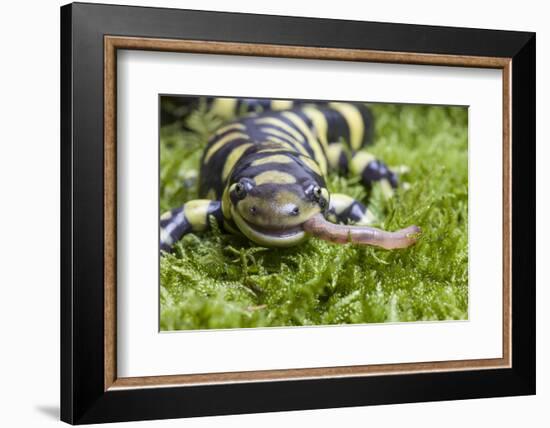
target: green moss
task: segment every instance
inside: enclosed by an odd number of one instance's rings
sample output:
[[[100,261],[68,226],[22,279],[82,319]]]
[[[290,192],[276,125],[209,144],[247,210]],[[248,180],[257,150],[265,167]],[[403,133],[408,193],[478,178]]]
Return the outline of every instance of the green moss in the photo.
[[[188,235],[176,245],[174,253],[161,258],[161,330],[314,325],[348,323],[395,322],[429,320],[466,319],[468,306],[468,231],[467,108],[452,107],[384,105],[372,105],[376,121],[376,139],[371,151],[392,166],[407,166],[411,170],[400,179],[403,185],[392,200],[386,201],[376,187],[369,195],[357,180],[330,175],[329,180],[330,191],[346,193],[367,203],[380,220],[379,226],[391,230],[415,224],[422,228],[423,234],[418,244],[406,250],[388,251],[352,245],[341,246],[314,239],[298,247],[283,250],[256,247],[244,238],[223,234],[216,230],[200,236]],[[177,123],[161,128],[161,212],[197,197],[198,162],[209,133],[220,125],[220,120],[198,108],[188,119],[185,130]]]

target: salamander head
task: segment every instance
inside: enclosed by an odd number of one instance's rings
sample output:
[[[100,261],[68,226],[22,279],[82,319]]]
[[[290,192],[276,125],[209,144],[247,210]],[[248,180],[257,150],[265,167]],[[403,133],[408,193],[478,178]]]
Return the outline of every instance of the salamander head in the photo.
[[[305,222],[317,215],[326,213],[329,203],[329,193],[321,176],[307,169],[299,158],[288,154],[260,158],[256,156],[244,162],[245,166],[234,172],[226,188],[222,202],[224,213],[229,214],[240,231],[251,240],[259,245],[273,247],[286,247],[298,244],[305,240],[307,236],[303,226]]]

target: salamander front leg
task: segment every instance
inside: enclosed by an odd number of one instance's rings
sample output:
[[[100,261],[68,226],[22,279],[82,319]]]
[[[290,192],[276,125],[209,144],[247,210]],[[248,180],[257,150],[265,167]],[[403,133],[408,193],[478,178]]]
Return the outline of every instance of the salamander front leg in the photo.
[[[388,166],[382,161],[375,158],[372,154],[365,151],[360,151],[354,154],[350,162],[350,170],[351,174],[361,177],[361,181],[366,187],[371,188],[375,186],[380,186],[384,195],[388,198],[392,196],[394,191],[398,186],[398,181],[396,173],[388,168]]]
[[[326,219],[334,223],[351,224],[367,226],[373,223],[377,220],[372,213],[365,205],[348,195],[335,193],[330,195],[330,203]]]
[[[209,216],[214,216],[221,228],[223,218],[220,201],[201,199],[199,200],[193,200],[186,203],[182,206],[174,209],[163,214],[160,219],[160,251],[170,252],[174,244],[182,238],[185,234],[193,232],[203,232],[210,228]]]
[[[363,150],[350,154],[342,143],[331,143],[328,147],[327,155],[330,168],[343,174],[348,174],[361,177],[362,183],[369,189],[376,185],[380,185],[385,195],[389,197],[393,194],[393,189],[397,188],[398,184],[397,174],[388,168],[386,164],[367,151]]]
[[[363,182],[366,186],[370,186],[378,181],[387,180],[392,188],[397,188],[398,184],[397,175],[392,171],[388,167],[384,162],[374,157],[371,153],[364,151],[360,151],[354,154],[350,162],[350,170],[352,174],[360,176]]]

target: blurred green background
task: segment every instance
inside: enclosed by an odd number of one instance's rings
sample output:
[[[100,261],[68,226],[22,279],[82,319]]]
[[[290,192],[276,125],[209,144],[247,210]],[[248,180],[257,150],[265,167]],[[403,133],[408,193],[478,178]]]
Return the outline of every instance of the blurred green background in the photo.
[[[345,193],[366,203],[380,219],[379,227],[392,231],[415,223],[424,230],[420,242],[407,250],[389,251],[350,245],[335,245],[316,239],[291,249],[270,249],[257,247],[245,238],[225,234],[215,230],[199,236],[190,234],[176,244],[174,253],[160,257],[160,330],[265,327],[467,319],[468,307],[468,108],[385,104],[370,104],[375,120],[375,143],[368,149],[391,166],[406,166],[411,170],[401,177],[401,186],[393,199],[386,200],[378,187],[368,193],[356,178],[340,177],[333,173],[327,178],[331,192]],[[160,157],[160,213],[197,197],[199,159],[208,137],[222,122],[205,108],[204,103],[185,104],[171,97],[162,97],[161,102]]]

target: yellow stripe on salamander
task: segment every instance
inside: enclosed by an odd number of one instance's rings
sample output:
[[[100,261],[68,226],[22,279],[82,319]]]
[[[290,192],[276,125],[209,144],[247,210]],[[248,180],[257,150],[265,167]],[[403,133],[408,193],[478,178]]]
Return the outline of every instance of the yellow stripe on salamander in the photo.
[[[257,186],[267,183],[272,184],[291,184],[296,183],[296,179],[293,175],[275,170],[271,170],[260,173],[253,178]]]
[[[356,200],[351,197],[344,194],[333,194],[331,198],[331,206],[335,209],[335,213],[339,215],[340,214],[351,206]]]
[[[300,158],[306,165],[308,167],[313,171],[320,176],[324,176],[318,165],[314,160],[309,157],[305,156],[300,156]]]
[[[228,119],[233,117],[235,114],[238,100],[234,98],[216,98],[213,102],[211,107],[211,111],[218,116]]]
[[[301,134],[283,121],[277,118],[271,117],[267,117],[265,118],[260,118],[254,121],[258,124],[263,125],[261,124],[269,125],[277,127],[281,129],[292,136],[296,141],[304,143],[304,138],[302,134]]]
[[[291,144],[277,137],[270,135],[265,138],[266,141],[273,142],[280,144],[281,146],[280,148],[276,148],[270,149],[269,150],[274,151],[278,151],[284,149],[288,149],[296,152],[296,148]],[[264,152],[268,150],[266,149],[265,150],[261,150],[261,152]]]
[[[350,132],[350,144],[353,150],[357,150],[361,148],[364,134],[364,124],[363,119],[358,109],[350,103],[332,102],[328,105],[342,114],[348,124]]]
[[[246,143],[238,146],[230,153],[225,162],[222,173],[222,180],[225,180],[229,175],[233,169],[235,165],[239,160],[246,150],[254,144],[250,143]]]
[[[338,170],[339,164],[340,156],[343,150],[343,144],[341,143],[332,143],[334,144],[330,144],[327,151],[327,155],[330,167],[334,170]]]
[[[271,163],[280,163],[284,164],[293,162],[293,160],[289,157],[285,155],[270,155],[272,156],[268,156],[258,159],[254,160],[251,164],[251,166],[256,166]]]
[[[231,203],[230,196],[229,191],[230,193],[229,187],[226,187],[224,190],[221,201],[222,203],[222,213],[224,218],[227,219],[231,219],[231,209],[230,211]]]
[[[197,232],[201,232],[207,229],[207,216],[210,200],[202,199],[190,201],[184,204],[184,213],[185,217],[189,222],[193,231]]]
[[[271,103],[271,110],[284,110],[292,108],[293,104],[293,101],[289,100],[272,100]]]
[[[350,164],[350,171],[355,175],[360,176],[369,163],[375,159],[374,155],[365,151],[361,151],[356,154],[352,157]]]
[[[270,127],[263,127],[259,129],[268,135],[267,140],[279,142],[283,143],[290,147],[294,150],[301,152],[303,154],[308,155],[307,151],[301,142],[295,141],[292,137],[285,133],[274,128]],[[292,142],[288,142],[289,137]],[[274,137],[278,140],[273,140]],[[287,141],[283,140],[286,139]]]
[[[226,125],[222,127],[217,129],[214,135],[220,135],[228,131],[233,130],[245,130],[246,128],[244,124],[240,123],[231,123],[233,124]]]
[[[292,137],[292,136],[272,126],[265,126],[260,128],[260,131],[264,132],[270,136],[274,136],[280,139],[281,141],[286,140],[287,142],[296,140]]]
[[[296,113],[290,112],[282,112],[281,114],[292,122],[306,137],[310,146],[313,151],[315,159],[317,162],[322,173],[321,175],[325,175],[327,171],[327,163],[325,155],[321,146],[317,138],[313,134],[310,129],[304,121]]]
[[[207,163],[214,154],[221,148],[226,144],[233,141],[237,139],[249,139],[249,136],[247,134],[240,132],[233,132],[221,138],[209,148],[205,156],[203,163]]]
[[[302,109],[306,116],[312,121],[317,133],[318,138],[323,145],[326,151],[327,150],[328,144],[327,138],[328,132],[328,124],[324,114],[320,112],[317,108],[313,107],[306,107]]]

